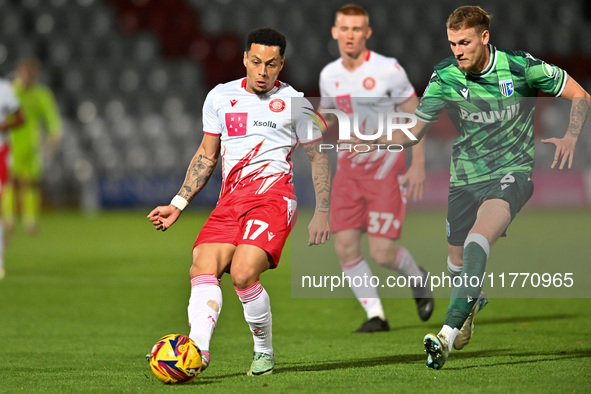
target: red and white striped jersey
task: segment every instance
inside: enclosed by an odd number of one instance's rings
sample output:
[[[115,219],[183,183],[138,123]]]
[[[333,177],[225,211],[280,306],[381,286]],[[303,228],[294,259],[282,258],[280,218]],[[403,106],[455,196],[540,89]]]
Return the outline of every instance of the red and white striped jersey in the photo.
[[[297,143],[306,144],[322,139],[322,135],[317,125],[309,121],[311,117],[305,113],[311,111],[311,104],[297,91],[287,84],[277,81],[272,89],[264,95],[253,94],[245,90],[246,78],[218,85],[210,91],[203,106],[203,132],[207,134],[220,136],[223,173],[223,183],[220,199],[240,186],[244,186],[256,182],[255,194],[263,194],[273,186],[284,187],[285,193],[291,193],[292,166],[290,156]]]
[[[4,122],[9,115],[15,112],[20,108],[20,104],[12,87],[9,81],[4,79],[0,79],[0,123]],[[7,133],[0,133],[0,146],[7,142]]]
[[[387,112],[397,111],[397,105],[416,95],[415,91],[404,70],[395,58],[387,57],[368,50],[366,60],[362,65],[353,71],[347,70],[342,63],[342,57],[326,65],[321,73],[319,82],[321,95],[320,106],[324,108],[336,108],[349,115],[352,127],[354,123],[354,114],[357,114],[357,121],[358,129],[366,134],[373,134],[379,127],[381,116],[385,130]],[[382,150],[366,154],[358,155],[351,159],[349,151],[339,151],[337,169],[341,168],[352,174],[367,177],[373,175],[375,179],[381,179],[392,173],[398,174],[404,172],[404,155]],[[402,123],[407,121],[403,118]]]

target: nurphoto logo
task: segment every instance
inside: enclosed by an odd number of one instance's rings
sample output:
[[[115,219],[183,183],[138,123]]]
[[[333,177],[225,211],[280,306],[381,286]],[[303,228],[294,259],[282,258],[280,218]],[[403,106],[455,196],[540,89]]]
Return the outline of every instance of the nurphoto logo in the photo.
[[[373,144],[377,139],[385,135],[389,141],[392,137],[393,133],[399,130],[405,134],[411,141],[417,141],[417,138],[408,130],[417,124],[417,117],[413,114],[408,113],[391,111],[377,114],[377,128],[370,134],[365,133],[366,118],[361,121],[358,113],[354,112],[351,117],[342,111],[337,109],[322,108],[317,111],[310,108],[306,108],[314,113],[306,113],[310,118],[307,126],[308,138],[312,139],[313,133],[314,121],[322,131],[327,129],[327,123],[322,114],[332,114],[336,116],[338,127],[338,140],[349,140],[356,139],[369,142],[366,144],[360,144],[350,145],[346,148],[338,145],[330,144],[321,144],[320,150],[324,150],[335,149],[339,151],[345,150],[353,152],[366,152],[374,150],[387,150],[391,152],[399,152],[404,149],[401,145],[395,144]]]

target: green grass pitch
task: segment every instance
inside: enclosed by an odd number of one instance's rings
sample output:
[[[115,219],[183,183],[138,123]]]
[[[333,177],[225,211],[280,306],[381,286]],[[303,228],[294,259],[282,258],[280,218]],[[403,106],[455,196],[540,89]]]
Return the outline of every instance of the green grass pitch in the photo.
[[[145,217],[147,211],[107,212],[90,218],[77,213],[49,213],[42,218],[41,232],[32,238],[17,230],[10,238],[6,253],[6,278],[0,282],[0,393],[159,393],[203,393],[412,392],[591,392],[591,311],[589,298],[560,299],[496,298],[478,316],[473,340],[464,350],[452,353],[442,371],[427,370],[421,340],[428,331],[437,332],[443,321],[448,299],[437,299],[435,313],[428,323],[419,322],[412,299],[404,298],[382,300],[392,328],[391,332],[362,335],[350,333],[362,323],[364,315],[356,300],[349,298],[291,298],[291,264],[312,251],[320,264],[337,265],[330,248],[307,248],[303,243],[309,215],[302,214],[278,269],[264,274],[261,281],[271,296],[277,366],[274,375],[252,378],[245,375],[252,357],[252,339],[228,276],[223,279],[224,306],[211,346],[212,365],[191,384],[168,387],[153,377],[144,356],[160,336],[170,333],[188,333],[186,311],[189,293],[188,273],[192,243],[207,214],[194,211],[186,212],[178,223],[164,234],[155,231]],[[591,212],[587,210],[553,212],[525,210],[511,227],[509,237],[494,246],[489,263],[500,262],[534,268],[537,261],[555,261],[555,271],[560,272],[562,261],[575,259],[589,265],[591,254],[589,236]],[[407,216],[403,242],[428,269],[445,269],[444,213],[437,211],[410,211]]]

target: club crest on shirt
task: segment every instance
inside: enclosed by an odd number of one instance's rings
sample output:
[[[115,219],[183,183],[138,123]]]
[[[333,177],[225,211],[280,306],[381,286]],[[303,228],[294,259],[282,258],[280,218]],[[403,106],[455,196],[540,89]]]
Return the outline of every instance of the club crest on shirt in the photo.
[[[366,77],[363,82],[363,86],[366,90],[370,90],[374,88],[376,84],[376,83],[375,79],[371,77]]]
[[[270,101],[269,105],[269,109],[273,112],[277,113],[281,112],[285,109],[286,105],[283,99],[274,99]]]
[[[507,97],[511,96],[513,94],[514,90],[514,85],[512,79],[507,80],[499,81],[499,86],[501,94]]]

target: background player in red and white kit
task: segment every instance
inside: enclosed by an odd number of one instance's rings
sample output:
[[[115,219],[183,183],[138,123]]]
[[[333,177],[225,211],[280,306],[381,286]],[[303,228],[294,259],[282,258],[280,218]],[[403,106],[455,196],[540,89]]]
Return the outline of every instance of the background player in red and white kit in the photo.
[[[158,230],[166,230],[175,222],[186,205],[198,194],[210,177],[221,153],[223,170],[223,185],[218,203],[200,232],[193,249],[193,262],[190,272],[192,289],[188,309],[191,337],[201,350],[204,366],[209,365],[209,343],[222,307],[222,295],[219,282],[224,272],[229,273],[244,308],[245,318],[252,332],[254,341],[254,358],[247,375],[262,375],[272,372],[275,364],[272,342],[272,323],[269,296],[259,281],[259,274],[278,265],[283,246],[295,221],[296,209],[295,193],[293,189],[290,155],[298,142],[303,146],[311,162],[316,198],[316,210],[309,226],[309,245],[324,244],[329,237],[330,164],[326,154],[320,152],[321,132],[317,128],[308,133],[307,118],[299,108],[306,102],[301,94],[288,85],[277,80],[284,63],[285,37],[275,30],[265,28],[252,31],[247,38],[244,61],[247,77],[216,86],[207,96],[203,109],[203,140],[188,169],[184,184],[168,206],[159,206],[147,216]]]
[[[401,228],[405,217],[407,193],[405,186],[408,181],[408,194],[416,198],[422,198],[425,183],[424,154],[424,143],[413,147],[411,167],[406,172],[404,152],[397,153],[383,150],[353,157],[347,150],[338,152],[338,162],[331,195],[331,230],[334,236],[336,253],[344,273],[349,276],[372,276],[372,272],[361,251],[361,238],[364,231],[368,233],[369,253],[375,262],[384,267],[395,270],[401,275],[420,278],[426,276],[425,270],[417,266],[409,251],[394,242],[401,237]],[[367,11],[359,6],[351,4],[342,7],[336,14],[332,35],[337,42],[341,57],[327,65],[320,74],[321,108],[337,108],[350,116],[353,124],[353,113],[358,115],[359,128],[370,134],[379,127],[379,116],[393,110],[413,114],[418,103],[414,89],[410,83],[405,72],[396,59],[385,57],[367,49],[366,42],[372,32]],[[389,327],[376,287],[353,287],[353,291],[367,313],[368,320],[355,332],[388,331]],[[418,286],[412,289],[420,318],[425,321],[430,318],[433,308],[433,297],[428,289]]]
[[[0,78],[0,196],[1,196],[9,176],[9,162],[10,150],[7,133],[11,129],[19,126],[24,123],[24,116],[15,93],[9,81]],[[4,230],[2,221],[0,221],[0,279],[4,278],[5,274],[4,261]]]

